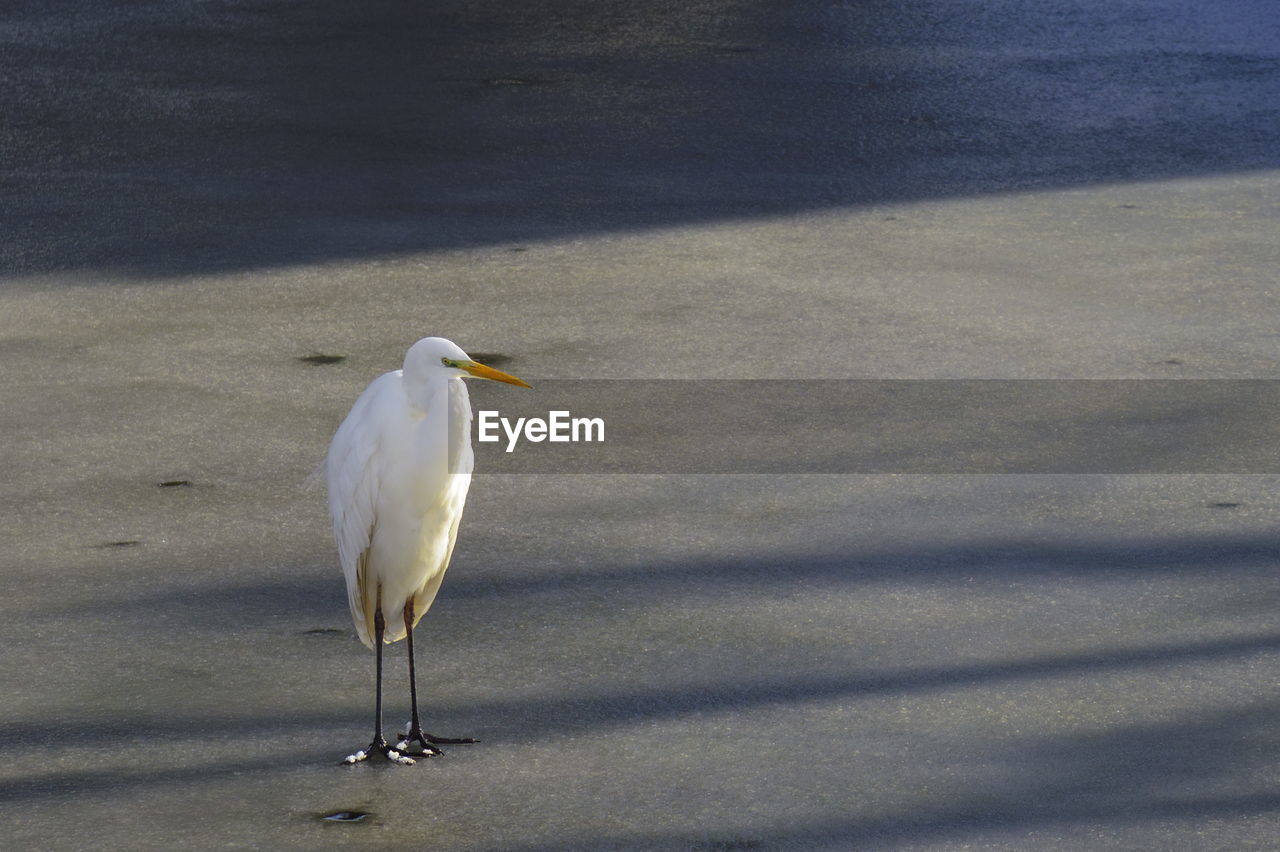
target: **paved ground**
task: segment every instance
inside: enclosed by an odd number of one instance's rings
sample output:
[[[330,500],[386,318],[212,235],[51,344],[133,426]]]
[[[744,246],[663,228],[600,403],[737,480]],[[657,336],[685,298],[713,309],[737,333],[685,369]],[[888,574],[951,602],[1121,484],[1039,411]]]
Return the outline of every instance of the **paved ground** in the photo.
[[[1270,2],[681,2],[244,2],[7,4],[1,18],[0,528],[7,593],[0,604],[0,838],[8,848],[772,849],[776,848],[1269,849],[1280,832],[1280,591],[1275,475],[480,475],[450,576],[421,633],[431,728],[485,740],[416,768],[335,765],[368,737],[372,659],[352,636],[318,489],[305,481],[354,395],[424,333],[444,333],[525,378],[1275,378],[1280,342],[1280,23]],[[405,714],[401,647],[394,647],[389,719]],[[774,425],[806,441],[804,409]],[[320,820],[338,810],[370,813],[357,823]],[[499,406],[506,387],[473,392]]]

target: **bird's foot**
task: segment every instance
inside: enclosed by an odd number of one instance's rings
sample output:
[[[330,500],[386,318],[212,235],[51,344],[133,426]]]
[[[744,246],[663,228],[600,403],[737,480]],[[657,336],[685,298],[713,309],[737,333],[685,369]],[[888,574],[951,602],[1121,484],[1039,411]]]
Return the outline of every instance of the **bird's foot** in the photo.
[[[443,745],[451,745],[472,744],[479,741],[473,738],[454,738],[438,737],[423,731],[420,725],[410,721],[399,734],[396,748],[412,758],[422,758],[438,756],[444,753],[436,746]],[[415,743],[421,746],[421,752],[410,752],[405,750]]]
[[[429,756],[423,755],[404,754],[401,748],[393,748],[380,736],[363,749],[347,756],[342,763],[352,765],[365,760],[374,754],[380,754],[391,762],[402,765],[413,765],[416,757]]]

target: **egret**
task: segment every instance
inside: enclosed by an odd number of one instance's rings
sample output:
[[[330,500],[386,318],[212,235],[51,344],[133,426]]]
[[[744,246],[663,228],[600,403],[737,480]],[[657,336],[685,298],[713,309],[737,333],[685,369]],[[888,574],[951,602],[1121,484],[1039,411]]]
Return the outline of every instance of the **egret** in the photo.
[[[462,378],[475,377],[530,387],[520,379],[472,360],[460,347],[445,338],[430,337],[417,341],[407,352],[402,369],[382,374],[363,391],[331,440],[325,467],[329,505],[340,562],[345,576],[350,611],[360,640],[376,653],[375,729],[371,745],[345,758],[350,765],[378,752],[395,763],[412,764],[415,759],[439,754],[438,745],[476,742],[471,739],[448,739],[423,732],[419,717],[414,664],[413,629],[435,599],[452,553],[474,465],[470,434],[472,415],[468,392]],[[412,718],[394,748],[382,736],[383,644],[407,638]],[[402,615],[402,623],[388,623],[385,615]],[[408,751],[415,742],[422,751]]]

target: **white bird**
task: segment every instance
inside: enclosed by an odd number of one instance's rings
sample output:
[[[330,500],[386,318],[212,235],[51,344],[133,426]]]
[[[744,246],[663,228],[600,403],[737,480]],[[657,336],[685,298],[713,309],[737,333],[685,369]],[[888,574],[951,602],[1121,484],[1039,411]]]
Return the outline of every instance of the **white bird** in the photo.
[[[412,630],[435,599],[453,550],[474,464],[470,433],[472,413],[464,378],[470,376],[530,387],[520,379],[472,360],[461,348],[447,339],[433,337],[421,339],[407,351],[403,369],[382,374],[363,391],[331,440],[326,463],[328,500],[339,558],[346,580],[349,606],[360,640],[376,652],[376,720],[372,744],[344,760],[353,764],[377,752],[398,764],[437,754],[439,744],[475,742],[471,739],[437,738],[422,731],[418,713]],[[394,749],[382,735],[382,645],[407,638],[413,718]],[[402,623],[388,623],[383,614],[403,614]],[[411,743],[419,743],[422,752],[406,751]]]

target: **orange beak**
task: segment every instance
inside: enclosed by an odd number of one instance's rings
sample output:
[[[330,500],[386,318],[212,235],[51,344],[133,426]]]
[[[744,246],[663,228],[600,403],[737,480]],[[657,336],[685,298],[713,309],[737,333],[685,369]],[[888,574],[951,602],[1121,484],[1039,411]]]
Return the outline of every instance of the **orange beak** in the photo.
[[[532,388],[527,383],[514,376],[474,361],[469,361],[458,364],[461,368],[474,377],[502,382],[526,388]]]

